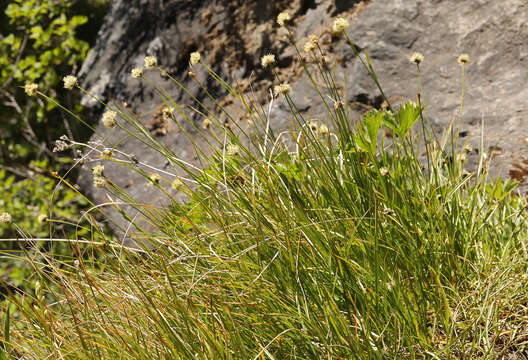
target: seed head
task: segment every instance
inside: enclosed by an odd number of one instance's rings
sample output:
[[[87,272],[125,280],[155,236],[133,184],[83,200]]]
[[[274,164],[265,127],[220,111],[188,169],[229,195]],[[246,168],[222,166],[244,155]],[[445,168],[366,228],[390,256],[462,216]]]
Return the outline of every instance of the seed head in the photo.
[[[97,188],[104,188],[106,183],[105,178],[100,176],[95,176],[93,179],[93,185]]]
[[[34,83],[27,83],[24,88],[27,95],[28,94],[29,96],[33,96],[37,93],[38,87],[38,85]]]
[[[345,18],[339,17],[340,18],[336,18],[333,25],[333,31],[336,33],[340,33],[346,30],[349,26],[349,22]]]
[[[139,78],[143,76],[143,72],[142,68],[133,68],[131,71],[131,76],[134,78]]]
[[[419,64],[424,61],[424,55],[418,52],[415,52],[410,56],[409,61],[413,63]]]
[[[277,23],[282,27],[283,26],[291,20],[291,16],[286,12],[282,12],[278,15],[277,19]]]
[[[274,96],[277,97],[281,95],[285,95],[291,92],[292,88],[291,87],[288,83],[283,83],[274,87]]]
[[[184,182],[180,179],[182,178],[177,177],[171,184],[171,188],[176,191],[180,191],[183,188],[184,184]]]
[[[146,68],[148,69],[153,68],[157,66],[157,59],[153,56],[146,56],[144,59],[144,63]]]
[[[267,54],[261,58],[261,66],[265,68],[275,63],[275,55],[271,54]]]
[[[318,40],[317,36],[313,35],[310,35],[309,39],[304,45],[304,51],[308,53],[313,51],[317,48],[318,44]]]
[[[457,62],[462,65],[466,64],[470,62],[470,58],[469,55],[464,53],[459,56]]]
[[[195,65],[199,63],[201,60],[201,56],[199,52],[192,52],[190,55],[190,63],[191,65]]]
[[[104,171],[104,166],[102,165],[96,165],[92,170],[93,175],[101,177]]]
[[[4,211],[1,215],[0,213],[0,223],[2,223],[6,224],[11,223],[12,219],[11,215],[9,213],[5,212]]]
[[[64,86],[64,88],[68,89],[72,89],[73,87],[77,85],[77,79],[76,77],[72,75],[68,75],[63,78]]]
[[[37,220],[39,223],[43,223],[47,221],[48,220],[48,216],[45,214],[40,214],[37,219]]]
[[[117,114],[116,112],[111,110],[107,110],[103,115],[102,117],[102,121],[104,126],[110,129],[114,128],[116,125],[117,124],[115,119],[116,119]]]

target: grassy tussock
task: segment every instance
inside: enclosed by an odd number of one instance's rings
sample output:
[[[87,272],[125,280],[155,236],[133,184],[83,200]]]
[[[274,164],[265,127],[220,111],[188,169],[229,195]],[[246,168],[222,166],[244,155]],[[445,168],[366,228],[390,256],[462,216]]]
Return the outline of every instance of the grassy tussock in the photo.
[[[272,131],[269,109],[252,106],[249,98],[218,77],[196,54],[191,66],[201,66],[231,94],[252,124],[251,137],[242,129],[226,127],[215,113],[197,100],[196,109],[206,117],[209,126],[218,130],[216,138],[192,123],[164,89],[157,89],[169,109],[165,115],[184,130],[188,127],[211,142],[212,159],[201,149],[195,149],[207,166],[198,169],[180,159],[170,148],[156,141],[130,113],[114,104],[106,105],[113,112],[112,125],[154,147],[174,168],[153,178],[152,169],[117,151],[104,156],[144,175],[152,185],[165,191],[172,205],[164,209],[139,205],[99,170],[95,176],[111,197],[134,205],[155,230],[137,237],[138,249],[123,248],[93,227],[98,240],[91,247],[72,241],[73,258],[61,260],[41,253],[45,261],[33,264],[44,285],[34,293],[9,298],[18,311],[17,321],[6,327],[4,347],[12,356],[28,359],[386,359],[471,359],[475,358],[498,359],[515,354],[523,357],[526,338],[526,247],[525,200],[512,194],[515,183],[487,180],[484,157],[476,172],[468,173],[456,145],[454,124],[439,141],[428,129],[420,98],[397,109],[373,110],[356,123],[351,117],[336,85],[333,71],[314,37],[307,47],[312,64],[302,63],[328,111],[324,124],[309,123],[296,108],[284,79],[277,79],[276,97],[284,98],[291,111],[292,130],[282,133]],[[382,91],[367,54],[356,54]],[[186,192],[189,202],[175,201],[167,187],[171,182],[174,190]],[[356,52],[346,33],[347,22],[341,19],[334,24]],[[167,73],[149,56],[147,68]],[[394,134],[390,142],[379,135],[384,128]],[[88,248],[99,253],[97,258],[83,254]],[[423,132],[412,133],[416,123],[422,123]],[[279,15],[288,32],[288,16]],[[134,69],[134,77],[144,79],[142,71]],[[272,57],[268,57],[265,64],[273,69]],[[419,152],[426,151],[426,160],[419,160]],[[105,151],[95,146],[94,153]]]

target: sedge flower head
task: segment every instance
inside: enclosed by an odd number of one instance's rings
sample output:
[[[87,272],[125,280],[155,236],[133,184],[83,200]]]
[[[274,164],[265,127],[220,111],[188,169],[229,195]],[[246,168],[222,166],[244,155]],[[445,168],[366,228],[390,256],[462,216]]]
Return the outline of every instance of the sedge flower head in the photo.
[[[309,121],[311,122],[307,122],[309,123],[307,124],[311,131],[316,132],[318,132],[319,129],[317,121]]]
[[[343,102],[339,100],[340,101],[335,101],[334,104],[334,109],[338,110],[339,109],[340,109],[344,107],[344,103]]]
[[[93,179],[93,185],[97,188],[104,188],[106,183],[105,178],[101,176],[95,176]]]
[[[209,119],[207,118],[203,120],[202,124],[202,128],[206,130],[209,129],[212,124],[212,121]]]
[[[102,156],[107,157],[109,158],[113,156],[113,150],[109,148],[105,148],[102,152]]]
[[[199,63],[201,60],[201,56],[199,52],[192,52],[190,55],[190,63],[191,65],[195,65]]]
[[[104,171],[104,166],[102,165],[96,165],[92,170],[93,175],[96,176],[102,176],[102,175]]]
[[[180,179],[182,178],[177,177],[171,184],[171,188],[176,191],[180,191],[183,188],[184,184],[184,182]]]
[[[281,12],[277,17],[277,23],[281,26],[285,26],[285,24],[289,22],[291,19],[291,15],[286,12]]]
[[[68,75],[63,78],[64,86],[64,88],[68,89],[72,89],[73,87],[77,85],[77,79],[76,77],[72,75]]]
[[[102,117],[102,121],[104,126],[110,129],[114,128],[116,125],[117,124],[115,119],[116,119],[117,114],[115,111],[109,110],[105,112]]]
[[[389,169],[385,167],[381,167],[380,169],[379,167],[379,171],[382,176],[384,176],[388,174],[389,173]]]
[[[457,60],[459,64],[463,65],[468,63],[470,62],[470,58],[468,54],[461,54],[458,58]]]
[[[261,58],[261,66],[265,68],[275,63],[275,55],[273,54],[267,54]]]
[[[226,146],[226,152],[228,156],[235,156],[239,154],[240,152],[240,148],[238,145],[232,144],[230,144]]]
[[[333,26],[333,31],[336,33],[340,33],[346,30],[349,26],[349,21],[344,18],[340,17],[336,19],[335,20]]]
[[[170,106],[165,106],[162,111],[164,117],[172,117],[174,116],[175,108]]]
[[[1,215],[0,213],[0,223],[4,223],[7,224],[12,222],[12,217],[9,213],[5,212],[4,211]]]
[[[146,56],[144,59],[144,63],[146,68],[148,69],[153,68],[157,66],[157,61],[156,57],[152,56]]]
[[[131,76],[134,78],[139,78],[143,76],[143,72],[142,68],[133,68],[131,71]]]
[[[45,214],[40,214],[37,219],[37,220],[39,223],[43,223],[47,221],[48,220],[48,216]]]
[[[155,173],[156,174],[152,174],[149,178],[151,182],[151,183],[155,184],[159,184],[160,180],[161,180],[161,176],[160,175]]]
[[[318,40],[317,36],[313,35],[310,35],[309,39],[304,45],[304,51],[308,53],[313,51],[317,48],[318,44]]]
[[[274,96],[277,97],[281,95],[285,95],[291,92],[292,88],[291,87],[288,83],[283,83],[274,87]]]
[[[318,132],[319,130],[319,134],[324,135],[328,135],[329,133],[329,128],[324,124],[323,124],[319,127]]]
[[[413,63],[419,64],[424,61],[424,55],[418,52],[415,52],[410,56],[409,61]]]
[[[25,92],[30,96],[34,96],[37,92],[38,88],[38,85],[34,83],[27,83],[24,88]]]

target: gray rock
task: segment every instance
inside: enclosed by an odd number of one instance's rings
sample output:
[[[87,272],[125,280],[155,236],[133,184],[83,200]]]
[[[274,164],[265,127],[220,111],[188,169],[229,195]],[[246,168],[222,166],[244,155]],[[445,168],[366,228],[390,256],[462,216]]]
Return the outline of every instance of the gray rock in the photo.
[[[459,127],[464,137],[475,150],[479,148],[482,121],[484,125],[484,152],[494,155],[492,173],[513,176],[523,181],[528,174],[528,165],[522,162],[528,149],[526,107],[528,70],[526,63],[528,52],[528,5],[525,0],[415,1],[389,0],[355,1],[331,0],[253,1],[115,0],[99,34],[98,42],[81,70],[82,84],[93,94],[105,101],[127,102],[140,123],[151,124],[163,101],[145,82],[130,77],[130,69],[142,64],[145,54],[156,56],[161,66],[168,71],[198,99],[214,110],[214,105],[206,94],[189,75],[188,57],[192,51],[199,50],[206,64],[231,84],[236,78],[245,92],[249,92],[252,81],[256,102],[267,103],[273,80],[269,72],[260,67],[260,57],[269,52],[277,54],[279,73],[293,85],[293,97],[306,118],[316,117],[325,122],[325,111],[296,58],[296,51],[287,44],[284,31],[273,20],[282,9],[293,14],[298,45],[301,49],[306,37],[313,33],[320,35],[321,46],[337,63],[338,82],[349,84],[347,97],[356,119],[364,109],[380,106],[383,99],[348,45],[332,36],[329,30],[334,16],[347,17],[351,25],[347,32],[359,48],[367,49],[385,92],[389,98],[397,102],[407,99],[415,100],[419,85],[416,66],[407,60],[413,51],[425,54],[425,61],[421,64],[424,99],[429,117],[434,120],[435,126],[444,127],[458,115],[460,100],[460,66],[457,62],[458,54],[467,53],[472,57],[466,68],[463,120]],[[119,150],[136,156],[141,162],[169,172],[174,171],[156,151],[130,138],[123,142],[124,131],[109,130],[99,125],[94,139],[104,139],[109,144],[120,142]],[[122,167],[107,165],[104,173],[139,201],[158,206],[163,194],[154,188],[147,188],[145,178]],[[147,69],[144,76],[156,86],[162,86],[181,107],[197,127],[204,118],[188,109],[194,103],[182,89],[156,71]],[[186,136],[174,126],[158,133],[157,139],[187,161],[199,166],[199,160]],[[195,74],[215,97],[229,105],[229,95],[198,66]],[[276,101],[273,113],[273,127],[288,127],[288,110],[283,101]],[[86,172],[81,182],[97,202],[108,201],[103,190],[92,190],[90,176]],[[103,109],[95,100],[85,97],[83,101],[91,118],[100,118]],[[200,147],[207,143],[188,123],[183,128],[192,135]],[[469,161],[474,165],[478,152],[474,150]]]

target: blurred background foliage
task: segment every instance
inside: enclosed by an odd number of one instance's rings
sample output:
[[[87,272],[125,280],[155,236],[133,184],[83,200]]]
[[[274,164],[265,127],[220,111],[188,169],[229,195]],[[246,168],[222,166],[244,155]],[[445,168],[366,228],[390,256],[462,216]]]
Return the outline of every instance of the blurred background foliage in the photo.
[[[39,90],[76,112],[82,111],[77,95],[73,92],[67,92],[62,86],[62,76],[72,73],[76,75],[94,41],[110,2],[105,0],[0,0],[0,108],[0,212],[9,212],[13,218],[13,223],[30,237],[49,237],[74,238],[77,234],[74,218],[89,203],[74,190],[63,185],[57,188],[58,180],[54,172],[64,175],[71,166],[73,154],[69,152],[53,153],[54,141],[64,134],[71,138],[82,139],[91,135],[88,129],[73,119],[69,119],[53,103],[43,101],[38,97],[28,97],[23,90],[24,83],[33,82],[39,84]],[[4,257],[0,263],[0,279],[12,285],[26,287],[31,281],[31,270],[15,260],[22,250],[19,242],[0,242],[0,251],[11,256]],[[0,239],[15,238],[19,234],[14,225],[0,224]],[[44,249],[58,253],[70,251],[67,245],[63,243]],[[75,171],[69,173],[69,179],[73,184],[76,175]],[[52,223],[43,219],[51,214]]]

